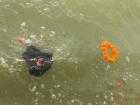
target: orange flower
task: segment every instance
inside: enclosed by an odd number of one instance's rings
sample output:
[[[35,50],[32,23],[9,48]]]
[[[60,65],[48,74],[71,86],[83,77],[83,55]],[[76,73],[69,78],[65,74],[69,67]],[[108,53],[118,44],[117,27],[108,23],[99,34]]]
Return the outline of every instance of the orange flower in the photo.
[[[111,63],[115,62],[118,56],[118,52],[116,48],[111,44],[112,43],[108,41],[104,41],[102,44],[101,48],[104,58],[106,61]],[[112,53],[112,56],[109,55],[108,50],[109,49],[110,49]]]

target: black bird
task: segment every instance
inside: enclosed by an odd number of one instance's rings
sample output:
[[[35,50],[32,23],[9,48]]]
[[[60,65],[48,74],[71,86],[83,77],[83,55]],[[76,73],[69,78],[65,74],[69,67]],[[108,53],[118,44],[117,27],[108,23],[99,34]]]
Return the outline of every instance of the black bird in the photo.
[[[52,59],[53,55],[52,53],[46,53],[42,52],[34,46],[28,46],[26,50],[22,55],[22,58],[25,60],[29,67],[29,70],[30,74],[34,75],[35,76],[39,76],[43,75],[46,71],[50,69],[53,63]]]

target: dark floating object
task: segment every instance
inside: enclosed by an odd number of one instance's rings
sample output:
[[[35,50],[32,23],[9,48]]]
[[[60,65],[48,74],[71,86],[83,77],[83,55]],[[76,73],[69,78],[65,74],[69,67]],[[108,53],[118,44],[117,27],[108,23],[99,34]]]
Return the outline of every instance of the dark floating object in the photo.
[[[52,58],[53,54],[51,53],[46,53],[42,52],[34,46],[28,46],[26,50],[22,55],[22,58],[25,60],[29,67],[29,70],[30,74],[34,75],[35,76],[40,76],[44,74],[45,72],[51,68],[53,61],[52,63]]]

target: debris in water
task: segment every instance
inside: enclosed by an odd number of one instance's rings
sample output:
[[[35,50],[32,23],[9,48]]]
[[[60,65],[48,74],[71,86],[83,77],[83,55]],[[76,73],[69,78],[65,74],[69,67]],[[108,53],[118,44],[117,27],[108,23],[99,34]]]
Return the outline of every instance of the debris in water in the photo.
[[[46,53],[42,52],[34,46],[28,46],[26,50],[22,55],[22,57],[26,62],[28,65],[30,74],[34,75],[35,76],[40,76],[44,74],[44,73],[50,69],[53,63],[52,58],[53,54],[51,53]]]
[[[21,44],[25,44],[25,38],[23,37],[19,37],[19,43]]]
[[[130,59],[127,55],[126,58],[125,58],[128,63],[130,63]]]
[[[125,82],[122,80],[116,80],[113,84],[114,87],[119,88],[123,88],[125,86]]]

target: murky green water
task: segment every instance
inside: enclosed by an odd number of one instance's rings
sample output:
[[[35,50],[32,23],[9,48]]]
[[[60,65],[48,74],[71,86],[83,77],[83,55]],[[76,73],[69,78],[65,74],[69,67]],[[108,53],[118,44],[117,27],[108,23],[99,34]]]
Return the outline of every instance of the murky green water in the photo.
[[[0,105],[139,105],[140,103],[140,38],[140,0],[65,0],[0,0]],[[18,38],[21,36],[31,40],[35,46],[46,52],[54,52],[54,66],[46,74],[38,78],[29,75],[26,63],[22,61],[21,56],[22,52],[25,51],[26,47],[18,43]],[[119,56],[116,62],[112,64],[105,62],[102,56],[101,50],[97,47],[102,43],[103,40],[109,40],[119,49]],[[122,80],[126,83],[120,88],[112,86],[117,80]]]

